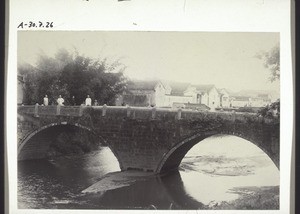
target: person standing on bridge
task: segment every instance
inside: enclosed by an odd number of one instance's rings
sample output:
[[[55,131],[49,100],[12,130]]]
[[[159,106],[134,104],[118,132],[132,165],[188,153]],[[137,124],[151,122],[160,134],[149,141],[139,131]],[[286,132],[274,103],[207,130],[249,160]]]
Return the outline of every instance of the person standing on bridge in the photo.
[[[91,106],[92,101],[91,100],[90,96],[88,94],[87,97],[85,101],[85,105],[87,106]]]
[[[60,94],[59,97],[57,100],[58,105],[64,105],[63,102],[64,104],[64,100]]]
[[[44,106],[48,106],[49,102],[48,100],[48,96],[46,94],[44,98],[43,97],[43,102]]]

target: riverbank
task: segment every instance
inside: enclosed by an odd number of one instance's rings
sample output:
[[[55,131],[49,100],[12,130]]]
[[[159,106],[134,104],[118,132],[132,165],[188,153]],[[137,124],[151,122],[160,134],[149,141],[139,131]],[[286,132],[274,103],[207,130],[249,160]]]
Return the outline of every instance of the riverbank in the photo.
[[[226,201],[218,202],[213,201],[208,204],[205,208],[215,210],[279,210],[279,186],[264,186],[262,187],[237,187],[230,190],[231,193],[240,195],[239,198],[235,200],[227,202]]]
[[[199,171],[203,173],[212,175],[217,176],[246,176],[255,174],[255,170],[258,168],[269,166],[267,165],[272,163],[266,163],[264,155],[260,155],[247,157],[227,157],[222,155],[218,156],[208,155],[204,155],[200,156],[185,157],[180,166],[179,169],[183,171]]]

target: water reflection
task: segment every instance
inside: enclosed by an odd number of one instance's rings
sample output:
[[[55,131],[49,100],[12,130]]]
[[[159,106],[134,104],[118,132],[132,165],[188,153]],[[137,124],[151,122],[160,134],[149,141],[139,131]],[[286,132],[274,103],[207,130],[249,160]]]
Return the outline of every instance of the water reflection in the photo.
[[[65,204],[69,204],[80,194],[82,190],[96,182],[104,175],[111,172],[120,170],[117,160],[108,147],[102,147],[101,149],[84,155],[77,155],[57,157],[50,160],[30,160],[18,162],[18,208],[57,208]]]
[[[191,149],[181,163],[181,169],[180,173],[183,181],[186,192],[195,199],[205,204],[227,201],[228,202],[237,199],[241,195],[236,192],[231,190],[238,187],[279,186],[279,171],[270,158],[261,150],[256,146],[248,141],[232,136],[220,136],[208,138],[199,143]]]
[[[190,196],[186,191],[180,172],[176,170],[170,172],[164,176],[161,177],[162,187],[165,189],[168,196],[171,200],[171,203],[175,206],[171,206],[174,208],[185,209],[202,209],[204,206],[204,204]]]

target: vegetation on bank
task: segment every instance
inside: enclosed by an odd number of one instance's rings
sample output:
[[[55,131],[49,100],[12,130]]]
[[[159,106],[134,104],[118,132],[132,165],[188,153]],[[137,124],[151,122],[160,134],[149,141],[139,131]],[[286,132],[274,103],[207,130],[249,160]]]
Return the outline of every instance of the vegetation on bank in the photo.
[[[234,193],[239,194],[239,198],[235,200],[228,202],[223,201],[218,203],[210,203],[212,204],[206,206],[207,209],[220,210],[278,210],[279,208],[279,186],[267,186],[265,187],[239,187],[232,189],[232,193]]]
[[[270,119],[279,118],[280,116],[280,101],[278,98],[278,100],[264,107],[241,107],[236,109],[228,108],[223,108],[222,107],[222,111],[228,111],[232,112],[232,111],[244,113],[253,113],[258,115],[256,116],[261,116],[265,118]],[[215,109],[217,110],[221,110],[221,109]]]

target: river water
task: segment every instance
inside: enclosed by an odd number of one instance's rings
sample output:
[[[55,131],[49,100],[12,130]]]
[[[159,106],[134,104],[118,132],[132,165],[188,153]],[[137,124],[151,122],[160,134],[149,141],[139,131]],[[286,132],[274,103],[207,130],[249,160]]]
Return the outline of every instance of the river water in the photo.
[[[22,161],[18,163],[18,208],[23,209],[147,209],[279,209],[279,171],[269,157],[257,147],[249,142],[237,137],[220,135],[205,139],[196,145],[187,153],[178,170],[161,176],[157,176],[141,172],[121,172],[117,161],[109,148],[103,147],[96,151],[82,155],[58,157],[50,160],[38,160]]]

